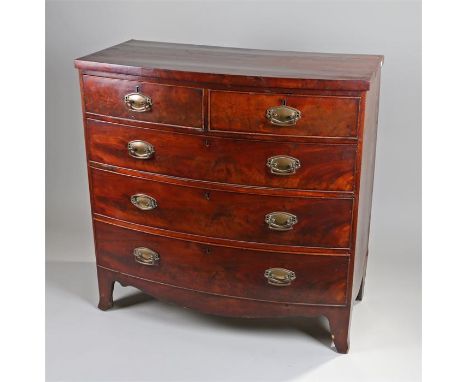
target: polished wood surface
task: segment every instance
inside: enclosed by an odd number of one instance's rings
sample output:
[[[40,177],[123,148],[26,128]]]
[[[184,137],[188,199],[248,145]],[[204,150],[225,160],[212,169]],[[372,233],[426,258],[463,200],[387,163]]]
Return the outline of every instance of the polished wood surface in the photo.
[[[305,96],[301,95],[271,94],[256,94],[248,93],[211,91],[210,96],[209,110],[210,114],[210,130],[236,132],[242,132],[286,136],[313,136],[336,137],[354,137],[357,133],[357,123],[360,97]],[[284,103],[300,111],[302,116],[294,126],[276,126],[270,123],[265,116],[267,108],[281,105]]]
[[[74,61],[80,73],[87,158],[100,296],[99,307],[104,310],[111,308],[114,282],[134,286],[155,297],[212,314],[243,317],[311,316],[324,315],[328,318],[336,350],[341,353],[348,352],[351,311],[355,300],[362,300],[367,263],[377,125],[381,56],[345,55],[247,50],[145,42],[132,40]],[[266,109],[281,104],[300,109],[302,116],[295,126],[282,127],[270,125],[265,116]],[[301,166],[295,173],[287,176],[272,175],[266,164],[267,159],[277,154],[299,158]],[[298,222],[289,231],[272,231],[265,222],[265,215],[276,211],[290,212],[297,216]],[[297,276],[288,287],[270,285],[264,275],[265,269],[276,267],[293,270]],[[152,108],[144,112],[130,111],[124,101],[125,94],[137,91],[152,99]],[[158,266],[136,264],[132,251],[137,246],[149,247],[161,254]],[[133,140],[142,140],[151,144],[156,152],[147,159],[135,159],[129,155],[127,144]],[[155,198],[158,205],[154,210],[144,211],[131,204],[130,197],[138,192]]]
[[[172,239],[129,230],[98,222],[96,228],[97,250],[99,254],[98,265],[127,274],[177,287],[226,296],[282,302],[313,304],[344,305],[346,301],[346,291],[349,257],[322,256],[264,252],[241,250],[211,245],[205,245],[192,242]],[[296,279],[288,286],[276,286],[270,285],[264,275],[265,270],[276,267],[295,271]],[[156,265],[144,265],[135,261],[133,250],[139,247],[146,247],[158,253],[161,259]]]
[[[221,82],[227,85],[247,85],[265,87],[308,88],[341,90],[368,90],[370,82],[383,61],[384,56],[275,51],[203,46],[132,40],[131,40],[75,60],[76,67],[82,70],[108,72],[164,78],[169,78],[185,81],[212,82]]]
[[[209,237],[187,233],[174,231],[169,231],[161,228],[148,226],[130,222],[95,213],[92,219],[97,222],[101,222],[114,225],[119,227],[155,235],[161,236],[209,245],[214,245],[245,250],[251,250],[280,253],[291,253],[315,255],[336,256],[349,256],[351,251],[346,248],[334,248],[310,247],[282,245],[267,243],[249,242],[219,238]]]
[[[124,176],[111,172],[92,168],[91,179],[93,187],[94,212],[103,215],[139,224],[156,227],[167,230],[234,240],[285,245],[336,248],[348,248],[350,243],[351,216],[353,204],[353,199],[266,196],[253,194],[243,194],[167,184],[134,177]],[[269,228],[265,221],[265,215],[278,211],[282,211],[297,215],[298,222],[290,231],[276,231]],[[133,194],[145,194],[155,199],[158,205],[154,210],[146,211],[140,210],[131,203],[130,199]]]
[[[111,292],[116,281],[125,286],[131,285],[158,299],[163,301],[174,302],[184,307],[196,309],[202,312],[212,314],[229,317],[259,318],[264,317],[289,317],[293,316],[312,317],[320,315],[325,315],[331,323],[333,332],[341,324],[332,318],[336,316],[348,317],[349,308],[345,306],[333,305],[317,305],[299,304],[242,298],[213,294],[181,288],[174,287],[169,285],[141,278],[117,271],[98,265],[98,278],[103,291]],[[108,310],[113,304],[112,293],[100,294],[99,309]]]
[[[202,89],[162,85],[140,81],[131,81],[90,76],[85,75],[83,78],[85,109],[88,113],[110,116],[123,119],[137,120],[143,122],[166,124],[194,128],[203,128]],[[143,112],[130,111],[124,101],[125,95],[136,92],[139,86],[139,92],[147,96],[151,97],[153,105],[150,111]]]
[[[372,197],[373,189],[376,147],[378,114],[379,108],[380,73],[372,84],[370,91],[366,94],[364,130],[359,143],[362,153],[362,165],[360,173],[359,190],[358,217],[356,221],[357,226],[356,231],[354,258],[355,266],[352,296],[361,300],[363,296],[368,255],[368,246],[371,222]]]
[[[356,145],[332,144],[312,144],[231,139],[178,133],[131,127],[126,125],[106,123],[100,121],[88,119],[86,123],[89,137],[90,160],[111,165],[183,178],[265,187],[272,187],[311,190],[334,191],[353,191],[356,149]],[[266,165],[268,158],[278,155],[287,155],[299,159],[301,166],[295,174],[285,176],[273,175]],[[145,160],[132,158],[128,153],[127,144],[134,140],[142,140],[154,146],[155,154],[150,158]]]

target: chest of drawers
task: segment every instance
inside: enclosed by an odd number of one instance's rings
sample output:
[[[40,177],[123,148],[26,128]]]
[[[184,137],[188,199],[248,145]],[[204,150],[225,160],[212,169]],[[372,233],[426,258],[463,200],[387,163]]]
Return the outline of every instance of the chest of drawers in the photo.
[[[80,77],[91,202],[101,309],[106,310],[113,305],[112,293],[115,282],[136,287],[152,296],[211,314],[245,317],[327,316],[337,352],[347,353],[349,344],[349,327],[353,301],[362,299],[366,268],[376,139],[381,56],[324,54],[251,50],[161,43],[132,40],[74,61]]]

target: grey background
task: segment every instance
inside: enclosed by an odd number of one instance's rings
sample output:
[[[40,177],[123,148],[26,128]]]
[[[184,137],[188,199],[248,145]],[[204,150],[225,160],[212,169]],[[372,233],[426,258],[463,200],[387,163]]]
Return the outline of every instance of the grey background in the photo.
[[[421,176],[421,10],[420,1],[229,2],[47,1],[46,6],[46,240],[47,280],[47,367],[49,380],[221,380],[278,380],[309,378],[323,381],[343,378],[379,381],[419,381],[420,350]],[[145,299],[132,288],[117,288],[116,295],[124,297],[130,295],[128,304],[143,303],[105,314],[94,309],[97,297],[92,236],[78,78],[72,59],[130,39],[138,39],[264,49],[379,54],[385,55],[382,77],[380,110],[367,287],[365,301],[355,308],[352,327],[351,354],[342,358],[323,346],[328,325],[317,318],[311,325],[313,337],[304,335],[306,324],[297,322],[291,327],[270,321],[250,322],[209,318]],[[117,349],[125,344],[148,351],[139,353],[142,359]],[[156,351],[164,360],[164,367],[158,369],[154,357]],[[112,368],[107,367],[99,361],[102,356],[112,358]],[[164,334],[171,346],[157,350]],[[151,343],[144,342],[148,334],[138,331],[138,324],[150,332]],[[140,369],[149,362],[155,366]],[[277,350],[263,348],[275,345]],[[254,358],[246,358],[244,351]]]

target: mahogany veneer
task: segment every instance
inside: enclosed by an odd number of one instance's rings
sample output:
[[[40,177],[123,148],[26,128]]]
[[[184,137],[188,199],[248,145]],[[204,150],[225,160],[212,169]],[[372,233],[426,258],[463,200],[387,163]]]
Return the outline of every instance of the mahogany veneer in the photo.
[[[362,298],[366,268],[376,139],[381,56],[281,52],[160,43],[131,40],[74,61],[80,77],[100,297],[99,308],[105,310],[112,306],[112,292],[115,281],[136,287],[148,294],[211,314],[245,317],[327,316],[337,351],[346,354],[349,344],[349,327],[353,301]]]
[[[283,94],[262,94],[219,91],[212,91],[210,95],[210,130],[216,131],[226,131],[234,133],[244,132],[261,134],[286,136],[290,135],[299,136],[352,137],[357,137],[357,124],[360,97],[323,96],[319,95],[310,96]],[[302,117],[295,125],[294,129],[272,129],[272,125],[265,117],[265,110],[274,105],[278,105],[283,102],[301,111]]]

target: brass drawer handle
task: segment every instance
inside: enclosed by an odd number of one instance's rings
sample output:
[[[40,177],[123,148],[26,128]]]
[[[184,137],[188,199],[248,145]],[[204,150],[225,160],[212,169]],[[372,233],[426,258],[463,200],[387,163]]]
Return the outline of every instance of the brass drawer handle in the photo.
[[[136,195],[132,195],[130,199],[132,204],[136,206],[138,208],[142,210],[152,210],[156,208],[157,206],[157,201],[153,198],[150,196],[143,194],[134,194]]]
[[[155,265],[159,262],[160,258],[159,254],[156,252],[148,248],[144,247],[139,247],[134,249],[133,253],[135,258],[135,261],[141,264],[146,265]]]
[[[264,275],[267,279],[269,284],[276,286],[287,286],[291,285],[291,282],[295,280],[296,276],[294,272],[287,269],[281,268],[270,268],[265,271]]]
[[[265,221],[268,225],[269,229],[274,230],[280,231],[284,231],[291,230],[298,221],[297,216],[286,212],[273,212],[265,215]]]
[[[136,92],[125,95],[124,101],[128,109],[133,112],[143,112],[150,111],[152,107],[152,101],[150,97],[143,94],[139,92],[139,87],[137,87]]]
[[[130,141],[127,146],[128,150],[128,154],[132,157],[138,159],[149,159],[154,155],[155,151],[153,145],[147,142],[139,140],[133,140],[135,141]]]
[[[301,164],[299,160],[293,157],[280,155],[279,156],[275,156],[268,158],[266,166],[270,168],[270,172],[275,175],[280,175],[285,176],[295,174],[297,169],[301,168]]]
[[[266,117],[271,124],[279,126],[294,126],[301,117],[301,112],[298,110],[289,106],[281,105],[282,106],[277,106],[266,109]]]

